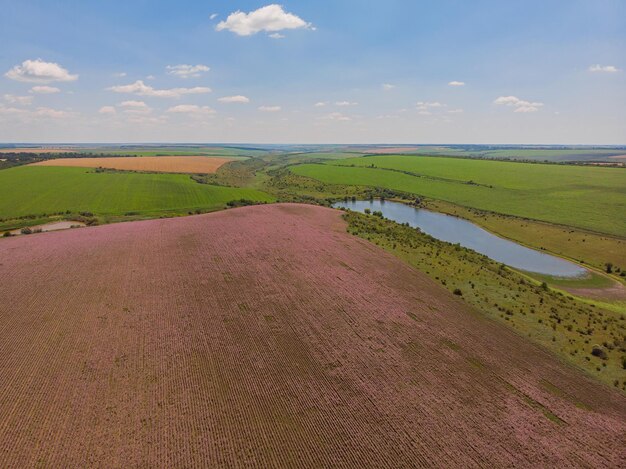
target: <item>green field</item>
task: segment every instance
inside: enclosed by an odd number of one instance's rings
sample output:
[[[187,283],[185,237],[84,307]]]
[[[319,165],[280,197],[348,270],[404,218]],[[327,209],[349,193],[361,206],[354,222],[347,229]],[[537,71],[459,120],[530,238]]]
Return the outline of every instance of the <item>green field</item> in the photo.
[[[496,148],[480,146],[455,147],[441,146],[419,146],[419,149],[408,149],[404,151],[398,150],[397,154],[412,155],[449,156],[471,158],[500,159],[506,159],[556,162],[611,161],[611,156],[622,155],[626,154],[626,149],[617,147],[613,148],[582,148],[578,147],[566,148]]]
[[[401,191],[489,211],[565,225],[618,236],[626,236],[626,170],[615,168],[565,166],[449,158],[406,156],[376,156],[335,161],[324,164],[313,164],[294,166],[291,170],[296,174],[316,179],[326,183],[380,187]]]
[[[243,198],[264,202],[274,201],[272,197],[265,193],[254,189],[214,186],[195,182],[188,175],[172,174],[148,174],[124,172],[96,172],[83,168],[22,166],[0,171],[0,218],[8,219],[31,215],[38,215],[69,211],[73,212],[86,211],[99,215],[123,215],[129,212],[140,214],[156,214],[166,212],[184,212],[192,210],[208,210],[222,208],[229,201]]]

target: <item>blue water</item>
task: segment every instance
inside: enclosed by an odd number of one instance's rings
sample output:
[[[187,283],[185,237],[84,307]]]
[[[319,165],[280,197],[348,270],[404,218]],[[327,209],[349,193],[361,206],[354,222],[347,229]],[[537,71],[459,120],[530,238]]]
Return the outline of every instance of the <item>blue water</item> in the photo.
[[[512,241],[501,238],[464,219],[423,209],[413,207],[399,203],[387,201],[375,200],[371,201],[339,202],[334,204],[334,208],[347,208],[354,211],[364,212],[365,209],[382,212],[385,218],[401,223],[406,223],[440,240],[460,245],[478,252],[496,261],[521,270],[558,277],[580,277],[586,274],[587,270],[569,261],[528,248]]]

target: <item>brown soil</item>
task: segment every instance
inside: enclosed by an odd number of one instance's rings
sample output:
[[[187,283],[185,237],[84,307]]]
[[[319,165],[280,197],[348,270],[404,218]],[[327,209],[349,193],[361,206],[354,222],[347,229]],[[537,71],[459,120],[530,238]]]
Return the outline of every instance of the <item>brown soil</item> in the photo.
[[[626,398],[569,367],[505,327],[483,317],[422,274],[368,242],[347,234],[339,211],[300,205],[264,205],[190,217],[127,223],[10,238],[0,243],[0,271],[4,272],[0,288],[0,467],[545,467],[621,467],[625,466]]]
[[[54,159],[33,163],[34,166],[55,166],[86,167],[93,168],[100,167],[112,169],[142,171],[150,171],[174,173],[215,173],[220,166],[233,160],[226,158],[195,156],[162,156],[158,157],[105,157],[83,158],[62,158]]]

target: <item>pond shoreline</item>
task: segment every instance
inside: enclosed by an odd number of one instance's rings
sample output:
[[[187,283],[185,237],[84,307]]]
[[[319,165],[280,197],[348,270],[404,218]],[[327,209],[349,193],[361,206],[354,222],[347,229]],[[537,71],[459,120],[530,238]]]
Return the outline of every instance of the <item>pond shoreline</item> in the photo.
[[[341,201],[333,204],[333,208],[342,208],[363,212],[367,210],[371,212],[380,211],[385,218],[400,223],[407,223],[412,227],[417,228],[439,240],[466,247],[504,264],[528,274],[540,274],[552,277],[555,281],[562,280],[582,279],[594,274],[593,270],[567,259],[547,253],[492,232],[472,221],[446,213],[442,213],[392,200],[373,199],[356,201]]]

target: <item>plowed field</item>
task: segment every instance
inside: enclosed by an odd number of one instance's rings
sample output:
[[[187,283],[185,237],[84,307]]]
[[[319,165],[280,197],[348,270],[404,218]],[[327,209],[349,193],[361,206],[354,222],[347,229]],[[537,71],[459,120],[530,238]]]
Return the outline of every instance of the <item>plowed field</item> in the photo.
[[[621,466],[625,465],[626,400],[622,395],[585,377],[508,329],[484,318],[425,276],[370,243],[347,234],[339,211],[303,205],[265,205],[185,218],[152,220],[0,239],[0,467],[204,467],[227,466],[388,467]]]
[[[215,173],[220,166],[232,160],[228,158],[195,156],[170,156],[148,157],[105,157],[83,158],[63,158],[51,159],[31,164],[37,166],[49,166],[82,167],[95,168],[99,167],[111,169],[142,171],[150,171],[174,173]]]

